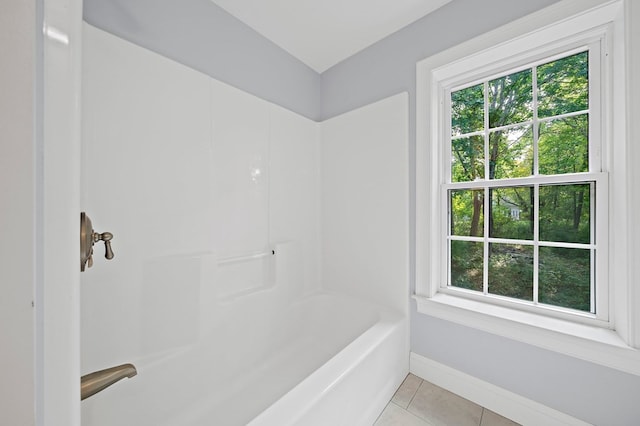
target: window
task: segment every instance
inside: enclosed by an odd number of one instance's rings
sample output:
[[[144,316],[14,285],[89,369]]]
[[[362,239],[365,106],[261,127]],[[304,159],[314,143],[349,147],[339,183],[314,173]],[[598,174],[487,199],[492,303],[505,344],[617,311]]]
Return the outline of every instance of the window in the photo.
[[[625,16],[637,15],[628,2],[563,0],[524,18],[417,63],[416,102],[416,299],[418,312],[479,329],[586,360],[640,375],[640,330],[640,316],[636,310],[640,289],[636,289],[637,257],[633,223],[640,197],[635,194],[633,165],[640,162],[640,152],[633,147],[626,110],[640,102],[630,95],[625,61],[638,60],[630,46],[633,40],[625,28]]]
[[[601,171],[600,59],[604,37],[583,40],[584,45],[503,71],[493,76],[461,82],[450,80],[447,87],[442,87],[443,109],[440,115],[446,135],[443,139],[445,180],[440,188],[443,210],[442,215],[448,222],[440,237],[444,243],[443,290],[470,297],[484,296],[490,302],[509,304],[516,302],[522,307],[543,309],[564,316],[578,315],[608,323],[608,309],[606,232],[599,222],[607,223],[607,175]]]

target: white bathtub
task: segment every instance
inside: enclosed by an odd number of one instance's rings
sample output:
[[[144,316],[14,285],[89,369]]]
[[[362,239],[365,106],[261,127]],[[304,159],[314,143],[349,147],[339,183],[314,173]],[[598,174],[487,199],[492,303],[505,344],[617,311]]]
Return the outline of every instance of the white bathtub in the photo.
[[[372,425],[408,372],[408,322],[403,316],[388,309],[338,294],[316,293],[292,304],[277,315],[277,331],[269,330],[269,339],[255,343],[261,351],[251,353],[236,373],[226,395],[217,392],[200,400],[167,422],[167,426],[242,425],[260,426],[311,425],[351,426]],[[265,333],[253,333],[255,341]],[[253,334],[244,330],[242,336]]]
[[[305,377],[301,377],[301,381],[250,422],[249,426],[302,425],[306,426],[337,425],[351,426],[372,425],[408,372],[407,319],[390,310],[361,302],[324,294],[307,301],[314,312],[310,315],[309,334],[327,346],[330,357],[327,361]]]
[[[227,312],[218,312],[224,321],[205,333],[201,332],[197,343],[149,358],[134,360],[139,372],[138,376],[122,382],[83,402],[83,424],[106,426],[220,426],[249,425],[253,426],[318,425],[371,425],[408,372],[408,321],[399,313],[338,294],[318,293],[294,302],[275,302],[282,295],[265,293],[259,296],[246,298],[226,306]]]

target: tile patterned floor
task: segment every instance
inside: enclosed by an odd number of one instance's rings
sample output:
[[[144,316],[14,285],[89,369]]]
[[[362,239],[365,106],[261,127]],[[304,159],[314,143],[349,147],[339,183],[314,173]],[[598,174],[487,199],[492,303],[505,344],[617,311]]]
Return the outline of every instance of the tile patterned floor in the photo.
[[[413,374],[409,374],[373,426],[517,426],[518,424],[472,402],[421,379]]]

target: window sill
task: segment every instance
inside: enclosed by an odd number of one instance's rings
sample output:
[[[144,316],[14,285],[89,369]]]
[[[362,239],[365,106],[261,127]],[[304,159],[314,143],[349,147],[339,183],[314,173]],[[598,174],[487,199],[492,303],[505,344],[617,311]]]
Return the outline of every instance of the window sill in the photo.
[[[640,375],[640,351],[629,347],[626,343],[615,331],[518,310],[445,294],[439,293],[430,298],[417,295],[413,296],[417,303],[418,312],[515,340],[636,375]]]

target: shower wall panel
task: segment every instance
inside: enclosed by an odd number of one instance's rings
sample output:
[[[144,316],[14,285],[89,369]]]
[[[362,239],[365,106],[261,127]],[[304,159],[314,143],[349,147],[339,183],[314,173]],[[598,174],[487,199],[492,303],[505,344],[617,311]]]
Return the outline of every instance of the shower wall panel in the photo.
[[[322,123],[322,182],[323,278],[327,289],[344,291],[363,299],[367,299],[404,313],[408,312],[409,278],[409,242],[408,109],[408,94],[402,93],[330,119]]]
[[[197,318],[201,268],[213,260],[213,172],[210,82],[207,77],[142,49],[138,49],[87,25],[84,33],[82,154],[83,158],[81,208],[91,216],[96,232],[110,231],[115,235],[112,244],[116,257],[109,262],[104,259],[101,246],[95,245],[94,266],[82,274],[81,333],[83,374],[162,351],[178,348],[195,340],[198,327]]]
[[[94,266],[82,273],[81,362],[82,374],[132,361],[140,374],[82,402],[82,420],[84,425],[163,425],[180,415],[204,395],[214,400],[228,397],[234,385],[244,381],[237,373],[261,361],[255,357],[278,342],[272,325],[285,305],[296,298],[319,288],[319,133],[318,124],[95,28],[85,24],[83,45],[83,132],[82,209],[91,216],[96,232],[112,231],[115,259],[106,261],[99,243],[95,245]]]

